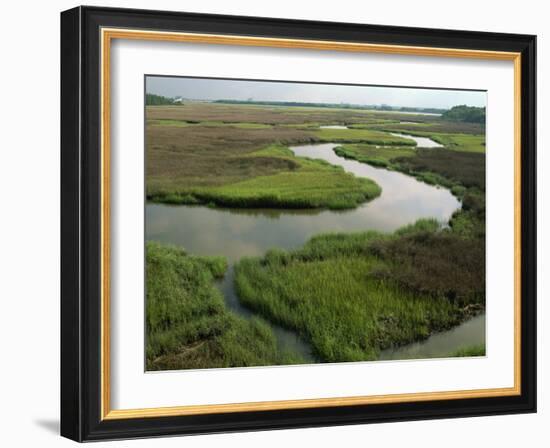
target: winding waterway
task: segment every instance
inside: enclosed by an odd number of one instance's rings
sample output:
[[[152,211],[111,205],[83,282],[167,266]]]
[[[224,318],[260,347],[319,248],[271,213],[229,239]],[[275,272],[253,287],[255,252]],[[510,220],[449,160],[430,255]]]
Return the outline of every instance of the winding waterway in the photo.
[[[334,165],[338,165],[357,176],[370,178],[383,188],[379,197],[352,210],[336,211],[253,209],[223,209],[200,206],[178,206],[150,203],[146,204],[146,239],[159,241],[184,247],[189,253],[199,255],[219,255],[227,257],[230,268],[219,285],[229,309],[246,318],[252,317],[253,312],[241,305],[234,289],[234,265],[241,258],[247,256],[262,256],[270,248],[290,249],[299,247],[316,234],[330,232],[348,232],[374,230],[389,232],[422,218],[432,217],[446,223],[454,211],[460,207],[459,201],[446,189],[423,183],[410,176],[346,159],[335,154],[333,150],[336,144],[327,143],[290,147],[296,156],[322,159]],[[276,325],[272,325],[280,347],[299,352],[308,360],[313,360],[310,347],[292,332]],[[447,353],[462,346],[447,346]],[[434,335],[423,342],[428,345]]]
[[[404,138],[410,139],[415,141],[417,145],[417,147],[428,148],[433,148],[442,147],[444,146],[439,143],[438,143],[431,139],[426,137],[421,137],[415,136],[408,134],[394,133],[390,133],[391,135]]]
[[[388,134],[398,137],[406,138],[415,141],[418,147],[425,148],[434,148],[443,147],[443,145],[429,138],[425,137],[420,137],[408,134],[396,133],[391,132]],[[318,127],[321,129],[353,129],[348,126],[342,125],[322,125]],[[418,123],[412,122],[401,121],[400,124],[416,124]]]

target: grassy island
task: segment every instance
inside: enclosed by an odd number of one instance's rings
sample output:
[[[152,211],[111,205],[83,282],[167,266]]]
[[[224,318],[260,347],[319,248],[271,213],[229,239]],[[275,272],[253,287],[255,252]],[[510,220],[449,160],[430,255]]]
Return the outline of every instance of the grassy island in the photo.
[[[236,268],[236,287],[242,302],[267,319],[294,330],[311,343],[318,357],[325,362],[375,360],[381,350],[423,339],[431,334],[454,326],[484,306],[484,246],[449,229],[442,229],[436,221],[422,220],[393,234],[374,232],[318,235],[296,251],[272,250],[263,257],[242,259]]]
[[[213,180],[212,184],[170,188],[166,186],[162,187],[152,182],[148,192],[148,199],[157,202],[176,204],[204,204],[228,207],[251,208],[320,208],[339,209],[352,208],[363,202],[373,199],[381,193],[381,189],[375,182],[346,173],[341,167],[333,166],[323,161],[295,157],[290,149],[281,145],[271,145],[263,149],[244,156],[239,160],[251,170],[264,173],[261,175],[223,183],[223,174]]]
[[[162,370],[286,364],[300,363],[299,355],[279,352],[274,334],[269,326],[259,318],[248,320],[231,313],[226,307],[220,292],[214,284],[215,280],[223,276],[228,265],[223,257],[201,257],[189,255],[182,249],[149,241],[146,246],[146,288],[147,292],[146,311],[146,362],[147,370]]]

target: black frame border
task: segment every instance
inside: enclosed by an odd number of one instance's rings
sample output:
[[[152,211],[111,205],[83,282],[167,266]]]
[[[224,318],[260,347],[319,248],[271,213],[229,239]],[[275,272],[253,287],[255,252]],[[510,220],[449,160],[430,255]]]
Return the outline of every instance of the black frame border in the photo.
[[[94,7],[78,7],[61,13],[61,435],[77,441],[81,441],[306,427],[536,412],[536,36],[526,35],[295,20]],[[515,52],[521,52],[521,395],[496,397],[269,411],[261,411],[113,420],[101,420],[101,243],[101,169],[100,120],[101,88],[100,31],[102,27],[317,40]]]

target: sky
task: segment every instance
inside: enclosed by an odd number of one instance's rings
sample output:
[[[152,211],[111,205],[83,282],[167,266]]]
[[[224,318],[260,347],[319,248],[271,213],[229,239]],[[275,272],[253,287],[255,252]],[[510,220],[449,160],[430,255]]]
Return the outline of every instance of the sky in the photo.
[[[351,86],[328,84],[315,84],[280,82],[205,79],[201,78],[166,77],[146,76],[146,92],[169,97],[181,97],[186,99],[205,100],[231,99],[236,100],[279,101],[334,103],[347,103],[363,105],[377,105],[384,104],[397,107],[440,108],[447,109],[457,105],[486,106],[486,92],[475,91],[369,86]]]

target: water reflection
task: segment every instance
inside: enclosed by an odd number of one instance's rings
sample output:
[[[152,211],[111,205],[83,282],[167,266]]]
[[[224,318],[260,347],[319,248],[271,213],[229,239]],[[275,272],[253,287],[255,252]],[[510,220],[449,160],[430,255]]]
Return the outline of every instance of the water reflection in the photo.
[[[475,345],[484,345],[486,339],[485,322],[486,322],[484,313],[474,317],[460,325],[447,331],[434,334],[424,341],[412,343],[401,347],[382,351],[379,360],[414,359],[445,357],[449,356],[458,349]]]
[[[381,196],[354,209],[334,211],[326,210],[223,209],[200,206],[175,206],[150,203],[146,204],[146,239],[159,241],[184,247],[188,253],[199,255],[221,255],[228,258],[229,269],[219,286],[224,295],[227,306],[239,315],[250,317],[253,313],[241,305],[234,289],[234,263],[244,256],[262,256],[270,248],[290,249],[299,247],[316,234],[328,232],[348,232],[374,230],[389,232],[422,218],[431,217],[446,223],[453,212],[460,207],[460,203],[448,190],[428,185],[406,175],[371,166],[337,156],[333,150],[336,144],[316,144],[290,147],[297,156],[322,159],[358,176],[372,179],[383,188]],[[281,348],[300,353],[308,361],[314,360],[310,347],[294,333],[276,325],[271,325]]]
[[[433,148],[442,147],[444,146],[440,144],[429,138],[425,137],[420,137],[407,134],[395,133],[389,133],[394,136],[410,139],[413,140],[417,143],[417,147],[428,148]]]
[[[150,203],[146,205],[146,238],[181,246],[191,253],[205,255],[225,255],[231,264],[244,256],[261,256],[269,249],[275,247],[287,249],[300,246],[315,234],[327,232],[350,232],[374,229],[389,232],[420,218],[433,217],[445,223],[461,204],[448,190],[432,186],[400,173],[374,167],[337,156],[332,150],[336,144],[318,144],[292,147],[297,156],[323,159],[359,176],[371,178],[382,187],[382,195],[376,199],[351,210],[339,211],[321,210],[218,209],[199,206],[174,206]]]

